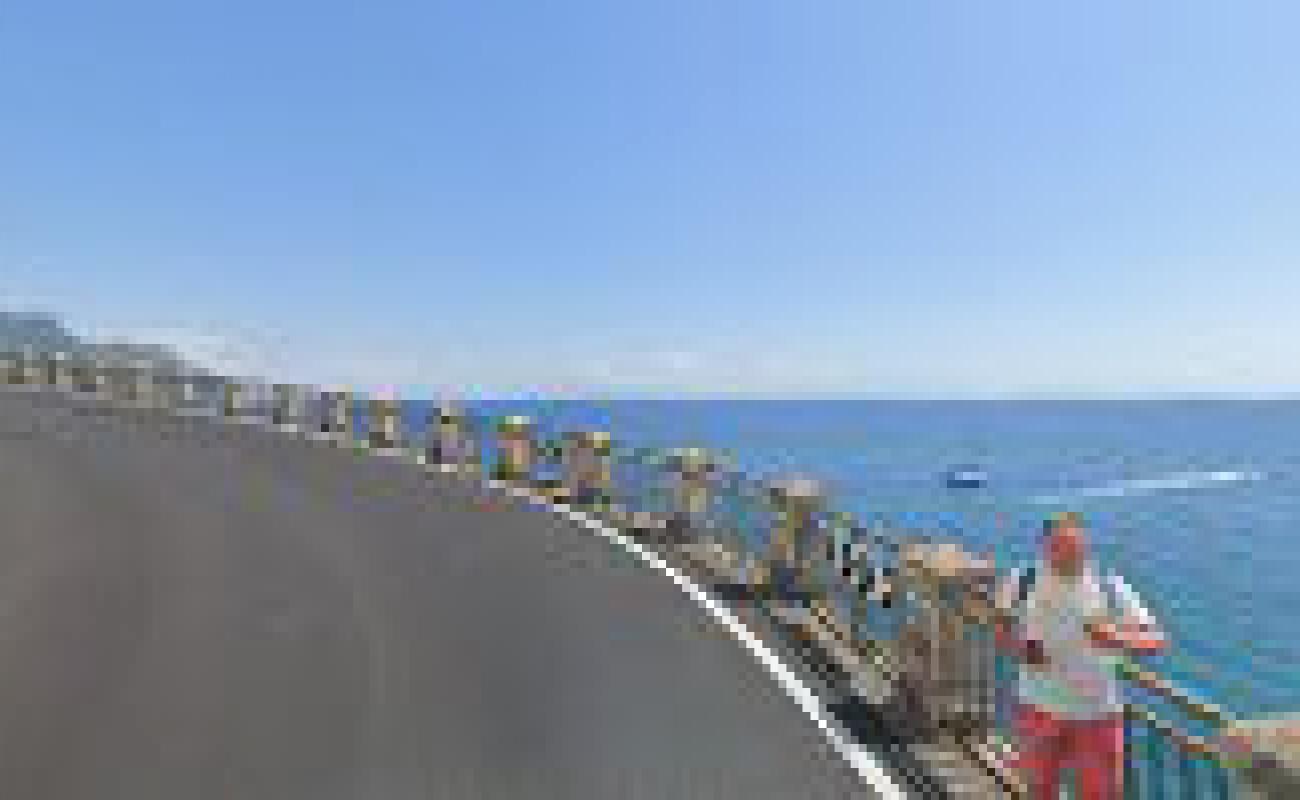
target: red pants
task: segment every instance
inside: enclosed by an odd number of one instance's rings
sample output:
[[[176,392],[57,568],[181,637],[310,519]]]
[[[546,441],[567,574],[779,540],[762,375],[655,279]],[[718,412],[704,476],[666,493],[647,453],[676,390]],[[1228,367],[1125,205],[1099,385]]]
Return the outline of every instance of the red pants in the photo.
[[[1016,728],[1019,757],[1018,765],[1029,786],[1032,800],[1059,800],[1062,768],[1069,766],[1075,768],[1079,776],[1078,800],[1120,800],[1123,792],[1124,744],[1124,725],[1122,717],[1079,720],[1058,717],[1032,706],[1022,706],[1017,710]]]

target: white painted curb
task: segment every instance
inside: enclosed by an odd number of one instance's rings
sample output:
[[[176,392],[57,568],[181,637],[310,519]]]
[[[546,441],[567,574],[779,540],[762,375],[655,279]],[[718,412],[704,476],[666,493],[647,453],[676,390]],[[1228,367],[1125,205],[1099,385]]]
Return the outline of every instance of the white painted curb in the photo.
[[[490,488],[505,491],[512,496],[542,505],[558,515],[592,531],[630,552],[644,563],[667,577],[708,613],[751,653],[823,733],[833,748],[883,800],[906,800],[909,796],[902,791],[871,752],[852,741],[827,711],[812,690],[765,644],[732,612],[690,578],[629,536],[589,515],[565,505],[556,504],[530,490],[489,478],[485,484]]]

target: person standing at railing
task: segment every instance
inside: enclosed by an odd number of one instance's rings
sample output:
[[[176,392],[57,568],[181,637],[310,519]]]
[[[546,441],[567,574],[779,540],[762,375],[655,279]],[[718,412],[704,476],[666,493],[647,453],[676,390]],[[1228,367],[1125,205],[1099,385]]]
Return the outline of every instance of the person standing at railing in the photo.
[[[1034,800],[1058,800],[1063,767],[1073,766],[1079,775],[1080,800],[1120,800],[1123,783],[1124,724],[1122,695],[1116,669],[1123,653],[1142,654],[1162,651],[1168,643],[1136,595],[1117,575],[1103,575],[1089,559],[1087,537],[1081,516],[1069,512],[1048,519],[1044,526],[1042,559],[1036,567],[1013,574],[1001,585],[996,602],[1002,615],[997,629],[997,644],[1015,654],[1020,664],[1015,721],[1020,770]]]

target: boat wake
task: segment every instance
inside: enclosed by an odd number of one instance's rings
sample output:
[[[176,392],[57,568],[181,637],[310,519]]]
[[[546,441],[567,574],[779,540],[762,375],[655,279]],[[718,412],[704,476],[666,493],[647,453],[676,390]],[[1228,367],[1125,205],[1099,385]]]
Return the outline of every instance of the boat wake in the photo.
[[[1210,471],[1177,473],[1158,478],[1120,481],[1102,486],[1083,489],[1065,494],[1037,496],[1029,501],[1034,505],[1054,505],[1073,500],[1093,498],[1122,497],[1150,494],[1156,492],[1207,488],[1219,484],[1249,482],[1261,480],[1265,477],[1263,473],[1254,471]]]

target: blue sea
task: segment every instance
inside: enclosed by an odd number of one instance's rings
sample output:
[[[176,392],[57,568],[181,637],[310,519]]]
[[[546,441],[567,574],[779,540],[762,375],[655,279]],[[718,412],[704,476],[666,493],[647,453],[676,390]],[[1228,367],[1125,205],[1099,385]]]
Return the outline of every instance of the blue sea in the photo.
[[[1085,513],[1101,564],[1124,573],[1171,633],[1177,648],[1159,667],[1233,711],[1249,715],[1300,710],[1300,431],[1300,401],[1164,401],[624,400],[608,402],[530,400],[484,404],[486,411],[531,414],[553,431],[594,426],[612,431],[626,444],[642,446],[700,445],[728,453],[746,470],[761,475],[803,473],[826,480],[837,508],[864,514],[882,514],[995,551],[1005,565],[1022,562],[1033,554],[1033,540],[1044,515],[1066,507]],[[985,489],[948,489],[942,477],[947,468],[961,464],[979,464],[990,476]]]

